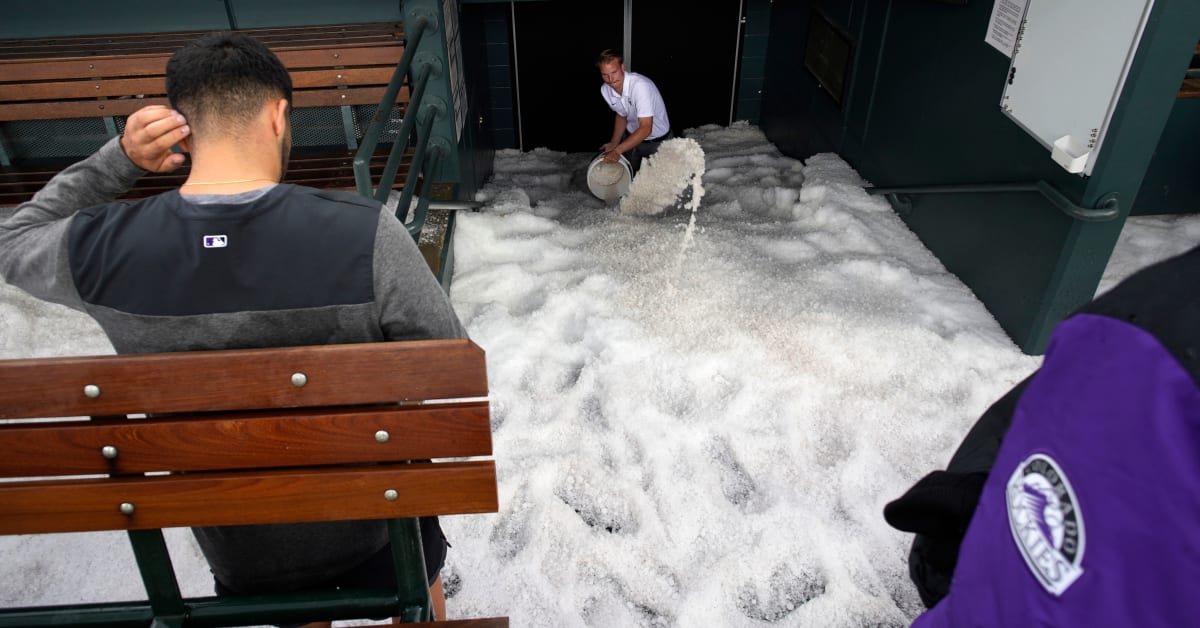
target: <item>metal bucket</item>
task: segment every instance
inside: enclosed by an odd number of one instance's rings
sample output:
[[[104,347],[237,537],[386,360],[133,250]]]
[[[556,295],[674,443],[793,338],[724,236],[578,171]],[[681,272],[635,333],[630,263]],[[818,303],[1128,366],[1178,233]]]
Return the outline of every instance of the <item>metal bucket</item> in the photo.
[[[587,183],[589,190],[593,195],[607,203],[612,203],[628,192],[632,179],[632,174],[630,164],[622,155],[616,163],[607,163],[603,161],[604,153],[602,153],[592,160],[587,170]]]

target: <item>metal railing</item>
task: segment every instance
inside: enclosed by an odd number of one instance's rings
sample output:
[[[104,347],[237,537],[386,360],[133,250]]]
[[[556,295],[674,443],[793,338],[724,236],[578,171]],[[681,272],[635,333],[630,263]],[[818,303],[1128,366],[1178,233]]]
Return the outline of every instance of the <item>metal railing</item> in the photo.
[[[1113,192],[1099,199],[1095,207],[1083,207],[1071,201],[1060,191],[1048,182],[1039,180],[1034,182],[982,184],[917,185],[913,186],[877,187],[866,187],[867,194],[883,196],[899,211],[906,212],[912,209],[910,196],[934,194],[1001,193],[1018,193],[1029,192],[1038,193],[1058,209],[1071,218],[1086,222],[1102,222],[1116,219],[1120,214],[1120,204],[1118,196]]]
[[[395,212],[414,240],[418,240],[426,219],[429,206],[429,192],[433,176],[447,147],[431,141],[431,129],[436,118],[443,113],[441,103],[423,103],[427,85],[435,70],[434,62],[427,60],[418,61],[414,76],[413,69],[415,54],[423,37],[436,29],[430,17],[420,16],[405,26],[405,50],[384,93],[381,103],[363,137],[355,156],[353,166],[357,191],[364,196],[386,203],[395,184],[401,162],[415,131],[416,138],[414,156]],[[373,185],[370,169],[370,162],[406,79],[410,87],[410,95],[403,119],[377,186]],[[418,174],[424,181],[412,222],[405,222],[417,184]]]

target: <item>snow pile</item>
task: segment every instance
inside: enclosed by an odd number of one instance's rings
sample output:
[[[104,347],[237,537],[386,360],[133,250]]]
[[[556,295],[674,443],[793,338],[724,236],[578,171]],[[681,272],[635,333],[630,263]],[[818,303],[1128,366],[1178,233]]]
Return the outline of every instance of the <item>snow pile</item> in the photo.
[[[633,180],[628,193],[621,199],[620,212],[626,215],[657,215],[681,201],[686,201],[686,208],[694,213],[700,202],[704,192],[701,182],[705,167],[705,155],[699,144],[691,138],[673,138],[662,143],[655,153],[647,157]]]
[[[591,156],[548,151],[497,151],[495,177],[481,193],[482,213],[459,213],[452,301],[474,340],[487,350],[501,510],[495,514],[443,518],[452,547],[444,573],[450,617],[509,615],[514,626],[901,626],[921,610],[905,564],[910,537],[886,526],[881,508],[926,472],[945,463],[968,427],[988,405],[1041,362],[1018,352],[975,297],[927,251],[882,200],[865,194],[860,177],[835,155],[817,155],[804,163],[781,155],[755,127],[744,124],[688,131],[704,152],[703,204],[695,213],[669,212],[654,220],[611,212],[577,179]],[[0,604],[10,606],[144,597],[123,533],[0,537]],[[98,328],[85,315],[38,301],[0,284],[0,358],[112,352]],[[1113,283],[1162,249],[1182,250],[1200,241],[1200,215],[1165,222],[1130,222],[1105,282]],[[171,529],[167,537],[186,595],[209,594],[212,580],[189,532]]]

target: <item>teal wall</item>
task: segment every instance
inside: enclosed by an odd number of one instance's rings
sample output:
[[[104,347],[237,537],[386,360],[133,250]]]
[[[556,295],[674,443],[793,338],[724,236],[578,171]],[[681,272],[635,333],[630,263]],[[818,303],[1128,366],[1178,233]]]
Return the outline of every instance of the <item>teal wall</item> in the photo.
[[[772,0],[745,0],[743,7],[743,25],[735,110],[734,120],[746,120],[753,124],[759,124],[762,102],[762,92],[766,74],[767,58],[771,20]]]
[[[506,2],[500,4],[470,5],[464,6],[464,11],[484,11],[484,25],[483,34],[485,49],[484,59],[488,90],[488,101],[482,109],[489,123],[494,148],[518,148],[519,144],[516,126],[514,71],[511,52],[512,38],[511,10]]]
[[[1200,212],[1200,141],[1200,98],[1177,99],[1157,147],[1133,208],[1134,215],[1192,213]]]
[[[962,5],[910,0],[774,0],[772,13],[761,127],[784,152],[802,158],[826,150],[839,153],[877,187],[1047,181],[1079,206],[1094,207],[1107,193],[1119,194],[1123,211],[1116,221],[1089,224],[1068,217],[1036,193],[919,195],[901,216],[929,249],[979,297],[1023,351],[1041,353],[1054,323],[1091,298],[1175,103],[1175,95],[1200,32],[1200,4],[1192,0],[1158,0],[1130,78],[1109,130],[1104,150],[1090,179],[1070,174],[1050,160],[1049,151],[1007,118],[998,107],[1010,60],[983,41],[993,3],[975,2]],[[848,72],[849,88],[840,107],[803,66],[808,22],[818,10],[853,41],[854,54]]]

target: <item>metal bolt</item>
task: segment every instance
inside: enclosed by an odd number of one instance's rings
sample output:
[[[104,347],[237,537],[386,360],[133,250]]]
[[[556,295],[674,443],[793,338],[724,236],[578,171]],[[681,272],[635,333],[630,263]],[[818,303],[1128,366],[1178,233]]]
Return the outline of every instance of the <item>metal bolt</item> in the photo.
[[[397,491],[393,489],[389,489],[385,491],[384,496],[387,501],[396,501],[399,495]]]
[[[89,69],[93,69],[95,68],[94,64],[89,64],[88,67]]]
[[[340,53],[334,53],[333,56],[335,58],[340,58]]]
[[[308,380],[307,376],[303,373],[298,372],[291,375],[291,382],[294,386],[298,387],[302,387],[306,385]]]
[[[347,97],[344,93],[342,96],[341,94],[341,99],[346,99]]]
[[[89,384],[84,387],[84,393],[86,397],[94,399],[100,397],[101,393],[100,387],[96,385]]]
[[[344,75],[342,74],[337,74],[336,77],[338,79],[343,79],[344,77]]]
[[[378,430],[374,436],[376,441],[380,443],[387,443],[390,439],[390,434],[385,430]]]
[[[135,510],[135,507],[132,503],[126,502],[120,504],[119,509],[121,513],[128,516],[134,514]]]
[[[106,459],[112,460],[118,457],[118,449],[114,446],[109,445],[102,447],[101,452],[102,456]]]

